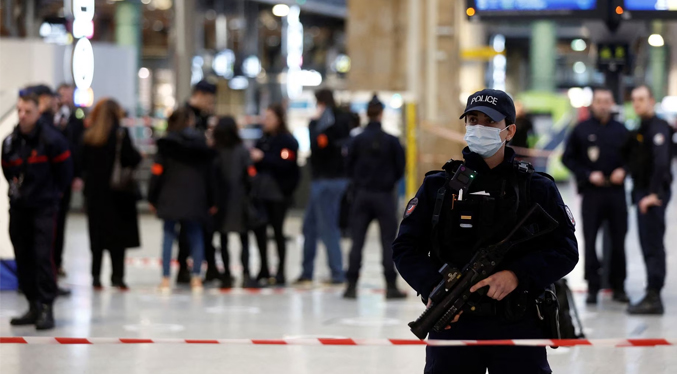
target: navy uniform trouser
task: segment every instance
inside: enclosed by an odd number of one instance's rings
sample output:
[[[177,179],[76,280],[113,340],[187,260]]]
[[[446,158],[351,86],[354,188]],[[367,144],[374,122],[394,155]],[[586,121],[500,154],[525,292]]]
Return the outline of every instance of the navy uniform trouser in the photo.
[[[356,282],[358,278],[362,262],[362,254],[369,225],[375,219],[379,222],[380,235],[382,250],[382,263],[385,278],[387,282],[395,282],[397,276],[392,256],[392,243],[395,238],[397,230],[396,202],[392,192],[373,192],[365,190],[357,190],[351,207],[350,224],[352,246],[349,257],[349,268],[346,275],[349,281]]]
[[[34,209],[22,208],[10,208],[10,218],[9,231],[14,250],[18,276],[19,286],[29,302],[38,302],[44,304],[52,304],[57,295],[57,288],[53,256],[53,242],[57,210],[55,207]]]
[[[647,288],[653,290],[660,291],[664,286],[666,274],[666,255],[664,243],[664,239],[666,228],[666,211],[671,195],[669,190],[663,198],[661,206],[654,207],[650,208],[646,214],[642,214],[637,208],[638,229],[639,238],[647,272]],[[649,194],[647,190],[639,190],[633,192],[633,201],[637,203]]]
[[[623,289],[626,276],[626,265],[625,240],[628,227],[627,218],[627,205],[625,192],[624,188],[591,188],[583,193],[582,205],[581,209],[585,247],[585,278],[588,282],[589,289],[594,292],[600,289],[602,285],[600,277],[601,263],[597,255],[596,247],[597,235],[604,223],[608,223],[611,245],[610,258],[609,281],[612,288],[617,289]]]
[[[490,346],[475,346],[439,347],[427,346],[426,351],[426,359],[425,374],[485,374],[488,368],[490,374],[550,374],[551,370],[547,360],[546,347]],[[508,322],[502,321],[496,317],[479,317],[462,315],[457,323],[453,324],[450,330],[437,333],[431,332],[429,339],[460,340],[528,339],[544,339],[544,334],[541,325],[534,315],[517,322]]]

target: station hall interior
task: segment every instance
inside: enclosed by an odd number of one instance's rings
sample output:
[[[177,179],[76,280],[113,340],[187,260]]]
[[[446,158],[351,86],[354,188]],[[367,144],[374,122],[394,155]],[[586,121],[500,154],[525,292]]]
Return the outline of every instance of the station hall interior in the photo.
[[[0,374],[68,373],[230,372],[235,373],[399,373],[432,372],[430,355],[409,327],[427,308],[415,286],[401,275],[391,245],[406,218],[425,209],[422,195],[429,173],[477,151],[466,133],[472,98],[485,88],[507,93],[517,131],[507,140],[501,131],[498,140],[531,166],[537,178],[551,178],[563,201],[561,225],[574,227],[579,261],[564,277],[571,293],[557,295],[570,306],[560,321],[573,321],[577,341],[555,349],[535,338],[524,344],[544,346],[552,373],[677,373],[677,255],[677,209],[674,201],[677,151],[677,0],[0,0],[0,136],[4,177],[0,178]],[[624,263],[618,266],[610,207],[598,209],[606,222],[596,232],[596,245],[585,241],[592,210],[609,197],[584,195],[593,182],[582,179],[565,156],[579,124],[599,121],[599,96],[608,98],[606,113],[624,135],[654,149],[638,170],[654,171],[658,148],[668,149],[664,189],[653,209],[661,209],[661,221],[646,222],[633,161],[624,159],[620,184],[605,175],[599,191],[620,191],[617,213],[627,218],[622,240]],[[65,189],[42,234],[14,225],[23,207],[16,202],[28,169],[44,164],[52,175],[66,157],[73,166]],[[27,263],[16,243],[28,243],[45,234],[57,298],[48,304],[54,325],[42,331],[33,322],[19,327],[13,321],[34,306],[20,282]],[[217,149],[233,139],[240,153],[217,153],[243,171],[214,163],[198,171],[215,173],[203,183],[196,169],[173,180],[182,190],[166,200],[171,166],[166,153],[178,135],[177,120],[206,148]],[[365,139],[376,130],[397,144],[391,160],[400,171],[387,190],[357,198],[356,139]],[[66,137],[53,141],[68,147],[54,154],[11,154],[15,139],[25,147],[25,105],[34,105],[56,126]],[[656,264],[645,247],[660,243],[663,235],[664,286],[660,292],[664,312],[651,315],[627,312],[651,291]],[[354,278],[356,202],[379,211],[383,195],[387,213],[367,222],[358,278]],[[94,192],[93,168],[116,169],[100,180],[109,191],[128,168],[132,196],[123,202]],[[586,135],[581,155],[592,163],[609,162],[604,150],[628,151],[603,135]],[[195,208],[198,194],[190,186],[205,188],[205,223],[191,231],[183,218],[167,219],[167,212]],[[651,116],[669,131],[641,138],[649,117],[637,111],[637,97],[645,88]],[[319,156],[335,143],[321,132],[343,120],[348,127],[334,154],[341,166]],[[136,242],[120,250],[96,249],[96,225],[114,240]],[[96,126],[107,126],[108,155],[90,150]],[[508,372],[524,351],[511,346],[513,354],[499,368],[488,366],[488,374]],[[600,261],[596,284],[591,281],[588,246],[593,248]],[[373,184],[390,183],[391,175],[381,170],[366,176]],[[308,236],[318,237],[316,252],[309,254]],[[126,150],[135,161],[133,167],[122,166]],[[257,186],[276,196],[259,200]],[[190,147],[171,156],[190,158]],[[109,109],[114,121],[96,119]],[[35,195],[55,186],[37,185]],[[396,278],[389,277],[388,266],[397,268]],[[472,345],[475,340],[459,339],[458,345]],[[621,289],[630,301],[616,300]],[[225,174],[226,188],[214,176]],[[509,127],[510,114],[499,113]]]

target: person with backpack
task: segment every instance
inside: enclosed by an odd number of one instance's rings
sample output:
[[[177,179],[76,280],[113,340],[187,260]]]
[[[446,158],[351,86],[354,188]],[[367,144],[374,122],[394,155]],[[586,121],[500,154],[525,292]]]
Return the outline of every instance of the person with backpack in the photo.
[[[461,119],[465,118],[467,148],[463,150],[464,161],[449,161],[442,170],[428,173],[415,197],[407,205],[398,236],[393,244],[394,261],[401,275],[422,297],[424,304],[432,307],[436,302],[430,296],[443,278],[439,271],[444,266],[463,270],[479,249],[492,245],[512,236],[517,223],[529,219],[521,225],[520,234],[532,239],[517,243],[498,263],[492,263],[496,271],[485,274],[470,288],[468,300],[444,330],[429,332],[430,339],[459,340],[555,338],[546,334],[551,332],[538,316],[536,300],[555,282],[573,270],[579,258],[572,214],[562,199],[555,183],[548,176],[535,172],[529,164],[515,160],[515,151],[504,145],[515,136],[515,108],[512,99],[504,91],[485,89],[471,95]],[[545,347],[441,347],[427,346],[425,373],[483,373],[488,369],[490,374],[515,373],[550,373]],[[540,224],[555,220],[556,228]],[[539,220],[527,214],[539,210]]]

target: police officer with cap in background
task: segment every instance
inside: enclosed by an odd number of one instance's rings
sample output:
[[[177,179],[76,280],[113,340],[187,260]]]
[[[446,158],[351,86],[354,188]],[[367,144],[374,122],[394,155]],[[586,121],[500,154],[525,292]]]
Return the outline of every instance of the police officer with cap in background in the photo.
[[[672,131],[667,122],[657,117],[654,110],[656,102],[651,89],[644,84],[632,90],[632,102],[634,110],[641,120],[639,129],[631,133],[625,151],[634,185],[632,195],[633,203],[637,205],[637,214],[639,238],[645,262],[648,281],[645,297],[637,303],[629,306],[628,314],[659,315],[664,313],[660,292],[664,286],[666,273],[666,256],[664,242],[666,226],[665,218],[667,206],[670,202],[672,177],[670,166],[672,159],[670,145]]]
[[[11,134],[2,143],[2,167],[4,175],[9,183],[10,215],[9,231],[16,258],[19,286],[30,303],[29,310],[23,316],[11,319],[12,326],[35,325],[39,331],[54,328],[52,305],[57,295],[56,275],[52,260],[54,224],[59,202],[65,190],[69,187],[73,170],[72,161],[66,140],[51,124],[39,121],[38,98],[35,93],[24,90],[20,94],[17,106],[19,117],[19,123]]]
[[[403,277],[431,306],[430,294],[443,277],[437,272],[445,263],[461,270],[471,259],[476,249],[487,244],[494,244],[505,238],[519,220],[526,215],[521,213],[539,204],[558,224],[553,231],[518,245],[499,263],[496,272],[472,286],[469,301],[472,308],[463,308],[445,330],[430,333],[430,339],[538,339],[546,336],[534,301],[544,289],[570,272],[579,260],[571,213],[564,203],[554,182],[546,174],[534,173],[530,165],[515,161],[515,151],[504,145],[515,136],[515,108],[512,100],[504,91],[485,89],[470,96],[461,119],[465,117],[467,148],[463,149],[464,162],[450,160],[445,167],[445,171],[428,173],[415,197],[407,206],[398,236],[393,245],[395,264]],[[551,373],[544,347],[436,347],[428,346],[425,373],[484,373],[488,367],[490,374],[505,373]],[[450,175],[468,168],[477,174],[464,194],[462,190],[454,191],[449,188]]]
[[[578,124],[574,129],[568,140],[562,161],[574,174],[578,183],[578,191],[583,196],[581,208],[585,241],[585,278],[588,283],[587,304],[596,304],[598,293],[601,288],[600,270],[601,266],[596,250],[597,235],[604,222],[608,222],[611,242],[609,278],[613,291],[612,300],[622,302],[629,302],[624,285],[626,274],[625,239],[627,231],[627,205],[624,184],[626,173],[622,149],[627,140],[628,132],[624,125],[612,118],[612,110],[614,103],[612,92],[607,89],[595,89],[591,109],[592,114],[591,118]]]
[[[379,221],[384,273],[387,286],[386,299],[399,299],[407,296],[396,288],[397,275],[392,258],[392,244],[397,232],[396,204],[394,193],[395,185],[403,177],[405,164],[404,150],[397,138],[384,132],[382,126],[384,105],[375,94],[367,108],[368,124],[362,133],[354,138],[350,146],[347,161],[348,176],[351,180],[353,197],[350,224],[352,247],[349,258],[349,267],[346,274],[349,283],[343,298],[353,299],[357,298],[357,283],[362,262],[362,253],[368,228],[373,218]]]

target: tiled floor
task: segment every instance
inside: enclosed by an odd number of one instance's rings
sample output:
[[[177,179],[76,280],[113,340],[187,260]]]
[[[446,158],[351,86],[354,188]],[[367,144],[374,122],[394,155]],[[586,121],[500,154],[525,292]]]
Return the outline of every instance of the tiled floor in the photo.
[[[160,295],[155,289],[161,276],[158,261],[136,261],[127,266],[127,279],[132,291],[123,293],[108,288],[101,293],[92,293],[88,268],[90,260],[84,216],[73,215],[69,223],[66,265],[69,276],[63,283],[73,289],[73,295],[56,302],[57,329],[39,334],[32,328],[10,328],[8,319],[26,309],[25,299],[13,292],[0,293],[0,336],[134,337],[215,339],[222,338],[341,337],[370,338],[413,338],[406,324],[418,316],[423,307],[410,289],[408,300],[386,303],[377,289],[383,288],[376,228],[371,232],[366,253],[361,293],[357,301],[342,300],[340,288],[316,288],[303,292],[290,290],[281,294],[257,295],[242,293],[223,294],[214,289],[207,289],[203,295],[193,296],[187,289],[179,289],[171,295]],[[143,373],[421,373],[424,365],[424,348],[418,347],[193,346],[175,345],[27,346],[0,345],[0,374]],[[589,338],[658,337],[677,338],[677,291],[672,270],[677,268],[676,246],[677,240],[677,204],[673,203],[669,210],[669,228],[666,240],[669,254],[669,275],[664,297],[668,313],[662,317],[631,317],[625,314],[623,306],[612,302],[605,295],[598,307],[588,308],[582,305],[584,293],[575,294]],[[649,348],[580,348],[549,350],[550,361],[555,373],[618,374],[677,373],[677,347]],[[627,288],[633,299],[641,296],[644,280],[644,268],[636,238],[635,219],[631,214],[630,223],[631,231],[627,238],[628,276]],[[143,249],[128,252],[130,257],[158,259],[160,252],[160,223],[152,218],[142,218]],[[291,218],[285,230],[294,237],[289,247],[289,278],[299,275],[300,251],[299,243],[300,221],[299,216]],[[579,218],[579,203],[569,185],[562,185],[562,193]],[[328,278],[326,258],[320,249],[316,278],[320,280]],[[573,289],[583,289],[581,265],[569,276]],[[239,252],[239,241],[232,237],[235,259]],[[104,280],[107,285],[109,262],[106,258]],[[254,269],[258,268],[255,254],[252,260]],[[345,241],[343,248],[347,254],[349,243]]]

